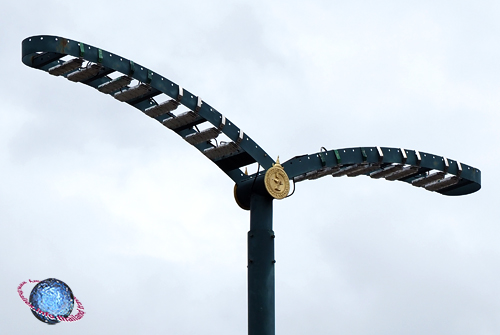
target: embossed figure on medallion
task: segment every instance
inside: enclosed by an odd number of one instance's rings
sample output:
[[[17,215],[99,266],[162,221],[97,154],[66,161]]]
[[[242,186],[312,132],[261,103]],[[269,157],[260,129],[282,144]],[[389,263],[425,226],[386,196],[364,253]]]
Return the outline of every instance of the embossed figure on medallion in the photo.
[[[280,192],[282,191],[283,181],[279,179],[278,173],[276,171],[273,181],[276,185],[274,189],[276,190],[274,191]]]

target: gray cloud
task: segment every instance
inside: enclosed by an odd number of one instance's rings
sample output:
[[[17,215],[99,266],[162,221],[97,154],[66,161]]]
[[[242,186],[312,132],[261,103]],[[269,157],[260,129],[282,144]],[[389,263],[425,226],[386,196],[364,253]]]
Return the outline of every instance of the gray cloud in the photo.
[[[293,156],[318,151],[320,147],[335,148],[378,145],[417,149],[463,161],[482,170],[484,187],[479,193],[463,197],[445,197],[398,183],[365,178],[327,178],[298,184],[294,197],[275,202],[277,334],[490,334],[499,332],[499,238],[495,146],[498,141],[499,78],[497,37],[499,29],[497,4],[425,2],[413,6],[390,1],[375,4],[363,1],[344,3],[318,1],[300,2],[141,2],[101,3],[93,0],[77,7],[60,1],[8,3],[0,14],[0,59],[3,65],[0,87],[0,200],[1,244],[0,317],[5,334],[50,333],[246,334],[246,235],[249,213],[239,210],[232,197],[232,181],[179,137],[135,110],[95,91],[26,67],[20,62],[20,44],[25,37],[41,34],[61,35],[115,52],[157,71],[206,100],[252,137],[271,155],[284,161]],[[16,294],[16,287],[22,280],[56,277],[68,283],[88,313],[80,322],[47,327],[35,319]]]

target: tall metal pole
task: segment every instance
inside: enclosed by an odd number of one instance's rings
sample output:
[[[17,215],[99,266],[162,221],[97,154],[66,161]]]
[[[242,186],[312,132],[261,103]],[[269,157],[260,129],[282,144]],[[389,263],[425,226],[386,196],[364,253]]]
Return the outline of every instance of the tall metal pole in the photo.
[[[272,229],[273,209],[272,204],[273,198],[268,195],[264,195],[253,193],[250,199],[250,230],[248,233],[248,335],[275,335],[275,274],[274,241],[275,236]]]

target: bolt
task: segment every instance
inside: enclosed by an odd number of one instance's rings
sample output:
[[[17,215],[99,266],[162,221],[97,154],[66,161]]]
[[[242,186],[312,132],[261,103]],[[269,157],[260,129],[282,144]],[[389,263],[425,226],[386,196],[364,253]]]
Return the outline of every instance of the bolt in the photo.
[[[271,235],[271,238],[275,238],[275,235]]]

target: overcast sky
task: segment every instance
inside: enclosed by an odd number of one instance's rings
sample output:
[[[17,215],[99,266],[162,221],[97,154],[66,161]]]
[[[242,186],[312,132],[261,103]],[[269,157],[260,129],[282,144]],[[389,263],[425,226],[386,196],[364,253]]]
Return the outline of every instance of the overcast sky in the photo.
[[[21,61],[21,40],[32,35],[51,34],[83,42],[134,60],[190,90],[229,118],[274,158],[279,155],[282,162],[296,155],[317,152],[323,146],[329,149],[365,146],[403,147],[441,155],[481,169],[483,188],[472,196],[447,197],[402,183],[366,178],[326,178],[299,183],[294,196],[274,203],[274,230],[276,234],[276,334],[395,334],[500,334],[500,217],[498,165],[500,86],[500,5],[499,1],[339,1],[85,1],[6,1],[0,10],[0,224],[0,334],[247,334],[246,235],[249,228],[249,213],[238,208],[233,198],[233,182],[216,166],[176,134],[132,108],[90,88],[26,67]],[[81,321],[48,326],[36,320],[15,291],[21,281],[54,277],[67,283],[88,312]]]

